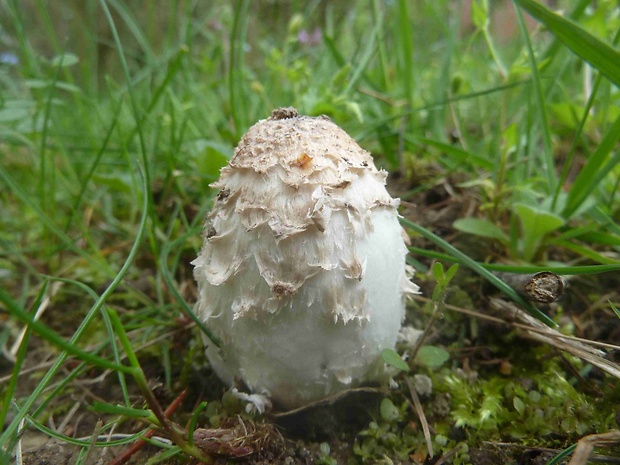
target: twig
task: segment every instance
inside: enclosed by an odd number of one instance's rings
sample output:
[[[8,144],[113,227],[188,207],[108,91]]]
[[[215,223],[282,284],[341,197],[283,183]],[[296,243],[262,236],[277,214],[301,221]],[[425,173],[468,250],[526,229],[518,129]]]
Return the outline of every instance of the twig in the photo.
[[[563,294],[566,284],[565,279],[555,273],[545,271],[537,273],[527,274],[509,273],[505,272],[501,273],[499,272],[493,273],[499,278],[515,290],[520,295],[526,299],[535,302],[548,304],[557,301]]]

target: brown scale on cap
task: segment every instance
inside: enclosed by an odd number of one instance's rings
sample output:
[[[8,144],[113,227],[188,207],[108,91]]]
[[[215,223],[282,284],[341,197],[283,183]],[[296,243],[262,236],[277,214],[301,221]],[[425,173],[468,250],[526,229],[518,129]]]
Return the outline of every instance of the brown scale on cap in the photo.
[[[279,120],[292,118],[299,117],[298,110],[293,107],[282,107],[272,111],[271,116],[269,119],[274,120]]]

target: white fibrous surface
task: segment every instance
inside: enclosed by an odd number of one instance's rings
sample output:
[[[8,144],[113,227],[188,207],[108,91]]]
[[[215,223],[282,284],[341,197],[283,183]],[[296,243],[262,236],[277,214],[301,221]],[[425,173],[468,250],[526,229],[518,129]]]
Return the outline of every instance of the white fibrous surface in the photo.
[[[229,385],[243,385],[253,393],[264,394],[282,408],[296,408],[343,390],[383,379],[386,371],[379,352],[394,347],[405,312],[405,297],[419,290],[409,279],[405,264],[406,248],[397,213],[398,200],[391,198],[385,188],[386,172],[377,170],[369,153],[360,148],[350,136],[327,118],[299,116],[293,107],[274,110],[271,117],[255,124],[241,140],[228,166],[222,169],[220,179],[212,185],[220,191],[205,224],[204,246],[194,263],[199,292],[196,312],[221,342],[220,349],[207,340],[207,355],[218,376]]]

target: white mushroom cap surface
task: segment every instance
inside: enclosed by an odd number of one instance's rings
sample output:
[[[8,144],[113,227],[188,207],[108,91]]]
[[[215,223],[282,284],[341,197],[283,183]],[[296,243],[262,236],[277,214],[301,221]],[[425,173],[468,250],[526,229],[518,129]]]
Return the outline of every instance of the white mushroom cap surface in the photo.
[[[300,116],[293,107],[274,110],[270,118],[257,122],[242,138],[228,166],[222,169],[220,179],[212,186],[221,189],[205,224],[204,246],[194,263],[199,292],[196,312],[221,342],[220,349],[207,340],[207,355],[218,376],[229,385],[241,380],[252,392],[268,395],[280,407],[293,409],[343,390],[384,378],[385,369],[379,353],[384,349],[394,347],[405,312],[405,297],[419,289],[407,278],[405,262],[406,250],[397,212],[398,200],[391,198],[385,188],[386,172],[377,170],[369,153],[365,151],[345,132],[327,118]]]

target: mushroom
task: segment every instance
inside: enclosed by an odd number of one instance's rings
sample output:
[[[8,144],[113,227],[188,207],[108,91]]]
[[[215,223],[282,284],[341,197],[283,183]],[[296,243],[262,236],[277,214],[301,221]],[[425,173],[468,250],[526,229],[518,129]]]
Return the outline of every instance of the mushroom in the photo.
[[[383,349],[394,348],[405,312],[405,298],[419,289],[408,277],[414,271],[405,264],[406,249],[404,232],[398,222],[398,199],[391,198],[385,187],[387,173],[376,168],[370,155],[326,116],[314,117],[301,116],[295,108],[275,109],[268,119],[259,121],[243,136],[228,165],[222,169],[220,179],[211,186],[220,189],[204,227],[204,244],[197,258],[192,262],[199,291],[196,313],[219,340],[219,346],[205,337],[207,356],[217,375],[229,386],[237,386],[240,381],[252,394],[248,400],[264,395],[281,408],[293,409],[360,385],[387,379],[385,365],[380,356]]]

